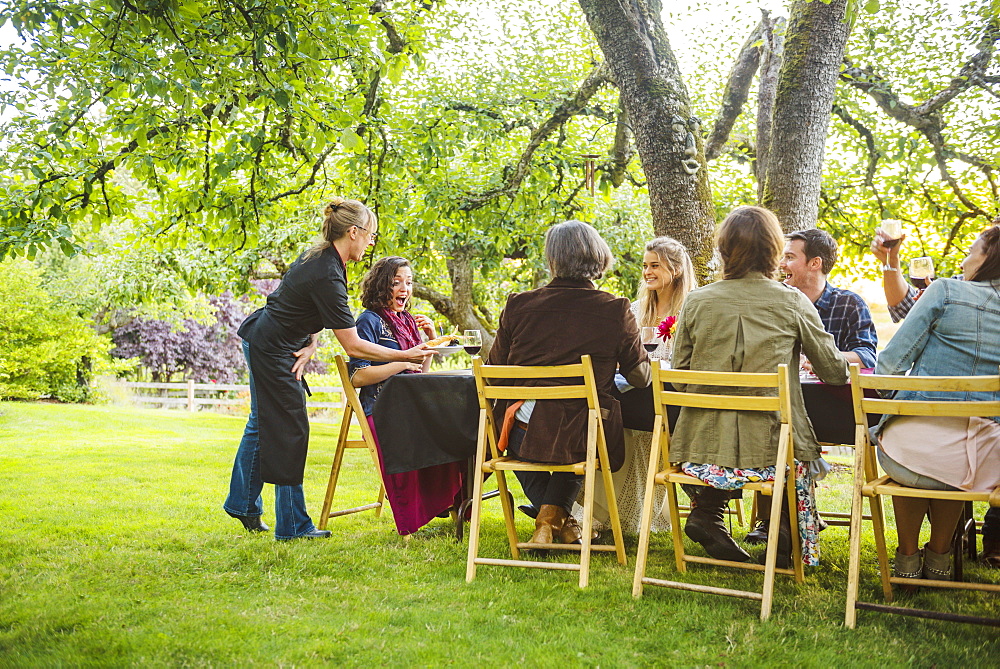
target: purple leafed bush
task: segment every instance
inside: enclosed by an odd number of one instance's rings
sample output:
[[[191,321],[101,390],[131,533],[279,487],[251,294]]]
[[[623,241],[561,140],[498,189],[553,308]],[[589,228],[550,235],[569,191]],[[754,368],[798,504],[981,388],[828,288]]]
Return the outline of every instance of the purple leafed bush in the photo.
[[[208,298],[215,311],[215,320],[207,323],[185,318],[182,327],[161,319],[136,317],[114,331],[112,338],[115,345],[111,355],[121,358],[138,358],[155,382],[169,382],[176,376],[198,382],[234,383],[247,378],[238,329],[251,308],[247,300],[236,300],[227,292],[222,295]],[[306,367],[306,373],[325,373],[326,365],[313,359]]]

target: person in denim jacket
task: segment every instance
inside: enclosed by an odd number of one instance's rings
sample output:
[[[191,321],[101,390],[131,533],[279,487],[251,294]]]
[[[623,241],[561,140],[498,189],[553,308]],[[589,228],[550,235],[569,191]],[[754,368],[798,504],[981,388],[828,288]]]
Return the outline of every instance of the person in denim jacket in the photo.
[[[944,279],[933,282],[909,312],[904,323],[877,360],[876,373],[922,375],[996,375],[1000,364],[1000,226],[994,225],[980,235],[962,264],[964,280]],[[892,417],[887,417],[874,429],[879,438],[878,457],[885,472],[899,483],[918,487],[986,491],[1000,485],[1000,415],[989,418],[937,417]],[[951,579],[951,540],[962,510],[962,502],[893,497],[899,544],[894,569],[899,576]],[[964,393],[900,391],[896,398],[903,400],[953,401],[998,399],[995,393]],[[932,519],[930,539],[921,553],[918,546],[919,530],[929,507]]]

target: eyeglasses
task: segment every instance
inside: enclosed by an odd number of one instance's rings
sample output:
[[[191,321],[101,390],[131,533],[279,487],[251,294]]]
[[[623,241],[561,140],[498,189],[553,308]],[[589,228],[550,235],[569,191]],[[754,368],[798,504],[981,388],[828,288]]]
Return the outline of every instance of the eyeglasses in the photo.
[[[377,243],[378,237],[378,233],[373,233],[365,227],[358,225],[354,226],[369,233],[371,239],[373,243]]]

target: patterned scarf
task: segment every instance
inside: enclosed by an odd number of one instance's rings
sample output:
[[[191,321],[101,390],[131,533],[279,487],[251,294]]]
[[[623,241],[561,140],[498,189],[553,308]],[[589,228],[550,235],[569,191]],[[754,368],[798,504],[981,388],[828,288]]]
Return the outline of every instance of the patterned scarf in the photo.
[[[415,319],[409,312],[397,312],[383,308],[375,311],[385,321],[400,347],[402,351],[411,348],[420,344],[421,340]]]

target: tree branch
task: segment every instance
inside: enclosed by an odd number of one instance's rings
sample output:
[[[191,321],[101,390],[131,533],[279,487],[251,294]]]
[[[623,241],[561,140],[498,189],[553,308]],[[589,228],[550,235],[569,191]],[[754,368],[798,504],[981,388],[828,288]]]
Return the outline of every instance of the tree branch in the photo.
[[[766,17],[754,29],[743,45],[731,70],[723,95],[722,103],[714,121],[712,129],[705,146],[706,160],[713,160],[720,155],[734,124],[747,100],[751,83],[760,63],[763,37],[766,27]]]
[[[972,215],[990,217],[963,192],[960,185],[948,168],[947,161],[954,157],[982,170],[996,199],[998,188],[993,176],[994,166],[984,160],[949,147],[944,136],[944,122],[939,111],[960,93],[968,88],[986,80],[985,71],[990,65],[996,43],[1000,40],[1000,23],[993,21],[986,26],[977,52],[962,68],[946,87],[919,105],[910,105],[902,102],[887,81],[870,70],[853,66],[849,60],[845,58],[846,67],[840,76],[853,87],[869,95],[888,116],[918,130],[931,145],[937,167],[943,181],[947,182],[956,197]]]
[[[615,142],[611,154],[612,158],[609,169],[609,178],[616,189],[624,182],[628,166],[635,153],[631,131],[628,121],[627,113],[620,101],[615,134]]]
[[[479,209],[498,196],[515,193],[528,172],[533,154],[546,138],[554,132],[571,117],[583,110],[590,99],[604,84],[610,82],[610,71],[603,63],[594,68],[574,93],[566,98],[554,111],[550,118],[533,131],[528,144],[518,162],[505,168],[506,179],[504,185],[479,194],[469,194],[459,206],[459,210],[470,211]]]
[[[867,94],[889,117],[915,128],[921,130],[933,123],[933,114],[921,115],[916,106],[903,103],[892,89],[890,83],[868,69],[853,66],[850,60],[845,58],[845,68],[841,73],[840,78],[848,83],[853,87]]]
[[[873,132],[859,121],[855,119],[840,105],[834,104],[832,109],[835,115],[857,132],[865,142],[868,152],[868,163],[865,174],[864,183],[870,188],[878,203],[880,212],[885,212],[884,204],[874,184],[874,177],[880,155],[877,149]]]
[[[936,112],[960,93],[975,84],[976,78],[984,75],[991,62],[995,45],[1000,39],[1000,24],[994,20],[985,27],[984,34],[979,46],[979,51],[963,66],[958,74],[951,81],[948,86],[940,91],[916,108],[917,113],[923,115]]]
[[[468,103],[450,103],[443,109],[482,115],[494,120],[500,124],[505,132],[509,132],[514,129],[520,127],[524,127],[535,130],[530,119],[524,118],[508,121],[504,117],[500,112],[493,110],[480,108]]]
[[[435,310],[444,315],[451,313],[455,308],[450,298],[439,292],[420,282],[413,282],[413,296],[427,301],[433,306]]]
[[[337,145],[335,142],[331,142],[314,163],[312,167],[310,176],[301,184],[297,187],[272,196],[269,201],[273,202],[292,195],[298,195],[311,186],[316,183],[316,176],[327,158]]]
[[[773,110],[777,93],[778,78],[783,61],[786,19],[779,17],[772,20],[768,12],[762,10],[762,22],[766,27],[763,33],[763,43],[760,67],[756,137],[753,154],[754,158],[751,165],[757,179],[758,189],[758,201],[763,201],[767,163],[770,153],[772,120]]]

